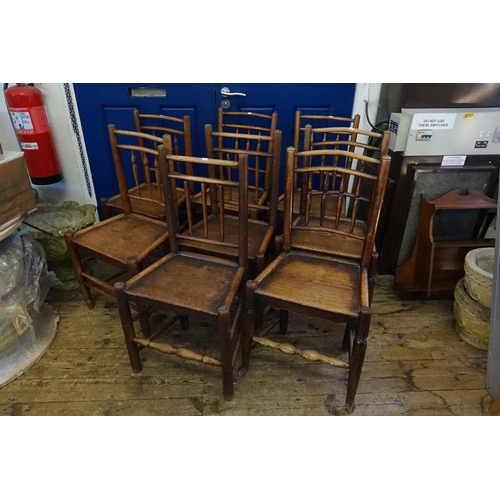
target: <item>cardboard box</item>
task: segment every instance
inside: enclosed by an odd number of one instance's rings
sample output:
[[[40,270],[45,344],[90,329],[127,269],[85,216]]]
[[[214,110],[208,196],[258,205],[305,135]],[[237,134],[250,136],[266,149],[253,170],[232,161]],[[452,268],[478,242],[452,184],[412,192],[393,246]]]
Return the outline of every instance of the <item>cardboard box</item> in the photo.
[[[36,202],[34,196],[27,169],[23,152],[4,151],[3,156],[0,160],[0,230],[7,227],[18,219],[22,219],[32,210],[36,208]]]

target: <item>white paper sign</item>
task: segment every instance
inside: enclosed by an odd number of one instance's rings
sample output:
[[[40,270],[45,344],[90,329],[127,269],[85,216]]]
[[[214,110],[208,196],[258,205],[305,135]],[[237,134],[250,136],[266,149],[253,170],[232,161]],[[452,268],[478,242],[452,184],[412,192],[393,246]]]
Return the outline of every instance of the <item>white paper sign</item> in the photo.
[[[33,126],[29,112],[10,112],[11,118],[12,118],[12,122],[16,130],[25,131],[32,131],[34,127]]]
[[[465,155],[463,156],[443,156],[443,160],[442,161],[441,166],[463,166],[465,163],[467,156]]]
[[[413,115],[411,129],[453,129],[455,122],[456,118],[456,114],[452,113],[417,113]]]

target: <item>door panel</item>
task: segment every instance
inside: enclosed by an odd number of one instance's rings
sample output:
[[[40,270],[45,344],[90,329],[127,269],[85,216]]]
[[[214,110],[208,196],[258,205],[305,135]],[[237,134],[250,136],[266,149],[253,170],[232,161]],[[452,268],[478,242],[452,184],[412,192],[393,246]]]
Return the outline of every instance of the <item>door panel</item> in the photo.
[[[339,84],[317,84],[311,83],[307,84],[273,83],[224,83],[215,85],[216,107],[220,106],[224,98],[221,94],[221,89],[226,86],[231,92],[246,93],[245,97],[237,96],[225,98],[230,101],[229,111],[250,111],[270,114],[274,111],[278,111],[278,127],[282,132],[281,170],[279,192],[282,193],[284,188],[284,179],[286,148],[293,144],[293,132],[295,112],[299,110],[308,114],[321,114],[351,117],[355,90],[355,84],[351,83]]]
[[[221,89],[226,86],[233,92],[245,93],[246,97],[238,96],[228,97],[231,111],[249,111],[270,114],[274,111],[278,111],[278,128],[283,132],[280,184],[280,194],[283,190],[286,147],[292,144],[294,117],[297,109],[310,114],[325,114],[351,117],[355,88],[355,83],[330,84],[235,83],[175,84],[162,83],[150,84],[121,84],[74,84],[75,93],[83,130],[97,200],[116,194],[118,190],[108,137],[107,126],[110,122],[122,129],[134,129],[132,109],[139,109],[141,113],[164,114],[181,118],[186,114],[190,116],[194,156],[205,155],[204,124],[211,123],[215,128],[217,121],[217,110],[223,99]],[[137,92],[145,97],[132,95]]]

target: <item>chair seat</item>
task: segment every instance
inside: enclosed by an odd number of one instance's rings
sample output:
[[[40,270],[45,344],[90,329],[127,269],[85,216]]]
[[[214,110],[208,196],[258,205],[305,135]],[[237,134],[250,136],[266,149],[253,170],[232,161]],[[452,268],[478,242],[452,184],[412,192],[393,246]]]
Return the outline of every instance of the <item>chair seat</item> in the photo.
[[[261,221],[250,219],[248,221],[248,259],[253,262],[265,236],[269,229],[269,225]],[[213,243],[201,241],[184,241],[182,244],[184,248],[232,258],[237,258],[238,254],[238,248],[218,246],[215,250]],[[225,241],[229,243],[237,244],[238,240],[239,222],[236,216],[225,215],[224,219],[225,227]],[[212,240],[220,240],[220,216],[215,216],[208,221],[209,234]],[[193,232],[193,236],[203,237],[204,233],[203,224]]]
[[[131,202],[132,212],[154,218],[161,219],[165,219],[165,207],[148,202],[147,199],[132,199],[131,197],[130,202]],[[161,195],[161,189],[155,183],[151,187],[151,191],[145,184],[141,184],[141,195],[161,203],[163,203]],[[106,204],[113,212],[123,213],[123,202],[121,197],[119,194],[109,198]],[[134,187],[128,192],[132,195],[138,195],[138,188]],[[184,194],[183,189],[178,188],[177,198],[180,199]]]
[[[317,251],[334,254],[343,257],[353,259],[360,259],[363,248],[364,240],[350,237],[346,234],[334,233],[326,231],[321,232],[305,230],[301,231],[300,227],[306,225],[304,217],[294,227],[294,247],[309,251]],[[350,222],[341,220],[336,228],[333,220],[325,219],[322,227],[348,232],[350,229]],[[354,227],[353,234],[364,238],[366,232],[365,225],[358,222]],[[311,215],[307,226],[312,227],[320,227],[320,218],[316,215]]]
[[[307,310],[321,311],[338,316],[353,317],[358,316],[360,308],[360,269],[359,264],[293,250],[280,263],[276,269],[261,282],[255,291],[256,295],[262,296],[270,304],[276,303],[277,308],[281,308],[286,303],[291,303],[303,308],[303,312],[307,314]]]
[[[94,225],[88,230],[83,230],[74,234],[73,239],[74,244],[83,249],[92,255],[97,255],[118,264],[126,265],[129,257],[139,255],[161,238],[168,239],[167,223],[137,214],[121,214]]]
[[[217,310],[222,305],[227,294],[230,289],[232,281],[238,269],[238,264],[234,262],[183,252],[176,254],[169,254],[139,275],[127,285],[126,294],[129,300],[140,299],[158,307],[167,306],[180,310],[188,310],[212,316],[217,316]]]

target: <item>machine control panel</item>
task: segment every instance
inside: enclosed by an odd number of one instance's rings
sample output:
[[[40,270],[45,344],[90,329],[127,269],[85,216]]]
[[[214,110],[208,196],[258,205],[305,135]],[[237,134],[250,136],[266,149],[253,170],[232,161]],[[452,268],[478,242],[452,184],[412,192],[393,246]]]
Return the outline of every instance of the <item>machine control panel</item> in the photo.
[[[430,109],[402,109],[401,113],[395,113],[391,114],[389,129],[391,133],[390,149],[395,152],[401,152],[406,156],[443,155],[500,154],[500,108],[453,108],[439,109],[434,108]]]

